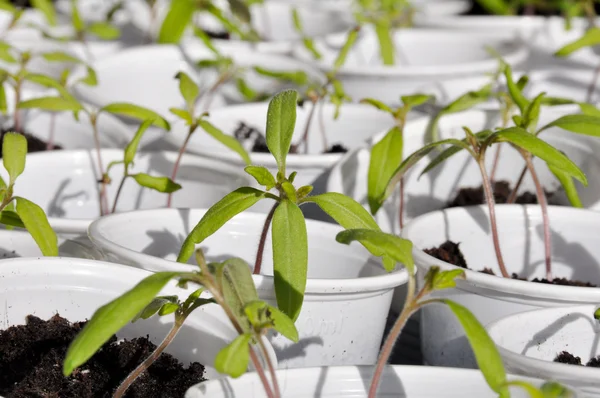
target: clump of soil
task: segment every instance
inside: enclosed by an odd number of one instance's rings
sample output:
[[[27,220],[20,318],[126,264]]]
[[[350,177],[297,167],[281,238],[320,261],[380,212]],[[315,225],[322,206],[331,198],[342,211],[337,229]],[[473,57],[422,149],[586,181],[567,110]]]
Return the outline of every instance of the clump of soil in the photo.
[[[27,143],[28,153],[46,151],[47,149],[47,143],[44,141],[26,132],[18,132],[26,137]],[[0,130],[0,158],[2,155],[2,144],[5,134],[9,132],[15,132],[14,126],[9,128]],[[58,145],[54,145],[53,149],[56,150],[62,149],[62,147]]]
[[[425,253],[440,260],[454,265],[463,268],[471,270],[468,266],[463,254],[459,247],[460,244],[448,240],[442,244],[440,246],[424,250]],[[530,282],[547,284],[568,286],[587,287],[598,287],[597,285],[586,282],[571,280],[564,278],[553,278],[551,282],[545,278],[533,278]],[[496,275],[492,269],[487,267],[482,270],[478,271],[479,272],[491,275]],[[526,281],[528,279],[520,277],[517,273],[512,273],[511,278],[514,279]]]
[[[580,357],[577,357],[566,351],[563,351],[557,355],[553,361],[555,362],[573,365],[578,365],[582,366],[583,365]],[[600,356],[590,359],[585,366],[590,367],[600,367]]]
[[[471,187],[467,188],[463,188],[459,190],[455,198],[448,203],[447,208],[469,206],[484,204],[485,202],[485,196],[483,186],[480,186],[475,188]],[[503,204],[507,203],[509,197],[512,192],[512,189],[508,181],[498,181],[493,184],[494,195],[494,199],[497,204]],[[518,195],[515,202],[518,204],[538,204],[536,193],[529,192],[525,192],[520,195]],[[560,205],[554,193],[546,192],[546,196],[549,204]]]
[[[246,148],[250,148],[251,152],[266,153],[270,152],[267,146],[265,135],[255,127],[249,126],[243,122],[240,122],[233,134],[236,139]],[[324,154],[331,153],[345,153],[349,150],[341,144],[334,144],[325,151],[323,152]],[[297,145],[292,145],[290,149],[290,153],[298,153]]]
[[[46,322],[29,314],[24,325],[14,326],[0,332],[0,395],[8,398],[55,397],[111,397],[114,391],[120,384],[156,347],[146,336],[120,342],[114,336],[84,365],[67,378],[62,375],[62,365],[69,345],[85,324],[85,322],[72,323],[56,314]],[[156,362],[133,383],[126,393],[125,397],[165,397],[182,398],[189,387],[203,380],[204,368],[200,363],[191,363],[187,369],[171,355],[163,353]]]
[[[13,5],[17,7],[30,8],[34,7],[33,6],[31,0],[10,0],[9,2]],[[54,1],[56,0],[51,0],[52,3],[56,2]]]
[[[226,31],[218,32],[220,31],[213,31],[205,29],[201,29],[209,38],[214,39],[226,40],[230,40],[230,33]]]

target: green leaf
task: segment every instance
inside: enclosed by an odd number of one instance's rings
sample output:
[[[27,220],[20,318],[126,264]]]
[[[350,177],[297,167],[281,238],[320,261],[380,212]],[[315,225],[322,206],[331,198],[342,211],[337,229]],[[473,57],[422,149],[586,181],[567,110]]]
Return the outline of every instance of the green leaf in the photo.
[[[136,132],[132,140],[128,144],[125,148],[124,153],[124,164],[129,165],[133,163],[140,141],[143,135],[153,122],[152,120],[145,120],[140,126]]]
[[[374,219],[363,206],[351,198],[340,193],[332,192],[322,194],[308,197],[304,199],[304,202],[311,202],[316,204],[339,224],[346,229],[365,228],[379,230],[379,227]]]
[[[506,388],[506,374],[501,357],[494,343],[487,333],[485,329],[473,314],[466,308],[459,304],[446,299],[439,299],[438,301],[447,305],[458,319],[462,326],[468,339],[476,359],[478,366],[491,389],[497,393],[502,393]]]
[[[76,1],[72,0],[71,3],[71,11],[72,21],[73,27],[77,33],[82,32],[84,31],[85,27],[84,21],[81,17]]]
[[[253,337],[249,334],[242,334],[234,339],[233,342],[228,345],[218,353],[215,359],[215,369],[219,372],[235,378],[239,377],[245,373],[248,367],[249,359],[250,342]]]
[[[60,94],[62,98],[66,98],[73,101],[73,102],[77,102],[63,85],[58,81],[47,75],[31,73],[27,73],[23,78],[36,84],[49,88],[53,88],[57,90]]]
[[[186,238],[178,255],[177,261],[185,263],[194,254],[195,246],[203,241],[214,233],[233,217],[252,206],[260,200],[267,197],[267,193],[257,189],[249,187],[241,187],[230,193],[210,208]]]
[[[304,46],[311,54],[315,60],[319,60],[322,59],[322,55],[317,49],[315,45],[315,43],[313,39],[308,37],[302,37],[302,42]]]
[[[114,40],[120,37],[121,33],[119,29],[106,22],[96,22],[88,25],[88,32],[93,35],[103,40]]]
[[[425,276],[425,281],[431,291],[447,289],[456,287],[456,279],[458,278],[465,279],[465,274],[464,270],[460,269],[445,271],[441,271],[438,266],[431,266]]]
[[[31,4],[42,13],[48,22],[50,26],[55,26],[57,22],[57,18],[55,10],[53,5],[50,0],[31,0]]]
[[[394,172],[402,162],[403,154],[403,130],[398,126],[393,126],[383,138],[372,147],[368,172],[368,201],[371,213],[376,214],[380,207],[379,199],[384,195],[388,183]]]
[[[265,186],[267,191],[273,188],[276,184],[276,180],[268,169],[262,166],[246,166],[244,170],[256,180],[259,185]]]
[[[285,193],[287,198],[289,198],[292,202],[296,203],[297,202],[297,198],[296,191],[293,185],[293,184],[288,181],[283,181],[281,184],[282,189]]]
[[[159,272],[148,276],[127,292],[98,309],[70,345],[63,363],[63,375],[68,376],[78,367],[85,363],[111,337],[128,323],[141,311],[146,307],[171,279],[180,273],[174,272]]]
[[[394,113],[393,109],[381,101],[371,98],[365,98],[360,100],[360,103],[367,104],[368,104],[380,110],[384,111],[393,115]]]
[[[594,105],[587,103],[578,103],[583,114],[598,117],[600,117],[600,109],[599,109]]]
[[[360,25],[349,31],[349,32],[345,42],[338,54],[334,62],[333,73],[337,73],[337,70],[342,67],[345,63],[349,52],[352,48],[358,38],[358,34],[360,30]]]
[[[515,14],[511,6],[509,1],[503,0],[477,0],[478,3],[489,12],[492,14],[501,15],[510,15]]]
[[[46,61],[51,62],[70,63],[74,63],[78,64],[83,62],[79,58],[62,51],[53,51],[51,52],[42,53],[41,55]]]
[[[193,122],[193,116],[186,110],[178,108],[169,108],[170,112],[186,122],[187,125],[191,125]]]
[[[155,190],[162,193],[172,193],[181,189],[181,185],[173,181],[167,177],[159,177],[153,176],[143,173],[136,174],[130,175],[140,186]]]
[[[286,157],[289,151],[295,127],[296,119],[296,110],[298,93],[294,90],[286,90],[278,94],[270,101],[267,114],[266,135],[267,146],[277,162],[278,168],[281,173],[285,175],[286,161]]]
[[[585,185],[587,185],[587,179],[585,175],[578,166],[562,153],[542,140],[522,129],[523,128],[513,127],[494,133],[495,141],[500,142],[509,142],[518,147],[545,161],[549,165],[553,166],[582,182]]]
[[[171,314],[175,312],[179,309],[179,305],[175,303],[165,303],[159,310],[158,312],[159,316],[163,316]]]
[[[181,39],[185,30],[191,22],[196,6],[194,0],[171,0],[170,8],[161,26],[158,38],[158,43],[167,44],[178,43]]]
[[[389,23],[385,18],[375,23],[375,32],[378,39],[379,47],[380,51],[380,55],[384,65],[390,66],[395,64],[395,48],[392,36],[394,32]]]
[[[594,46],[600,44],[600,28],[596,27],[591,28],[586,30],[582,37],[564,46],[557,51],[553,54],[558,57],[566,57],[575,52],[583,48],[588,47]]]
[[[480,89],[476,91],[470,91],[462,95],[443,108],[441,113],[445,114],[462,112],[488,100],[491,96],[492,92],[492,84],[487,84]]]
[[[189,109],[193,109],[195,101],[199,94],[199,89],[197,84],[184,72],[180,71],[174,77],[179,80],[179,88],[180,92],[186,103]]]
[[[250,157],[240,142],[236,138],[231,136],[224,133],[219,129],[208,121],[206,120],[199,120],[198,123],[201,128],[212,137],[228,148],[232,150],[238,154],[248,166],[251,162]]]
[[[267,306],[270,318],[273,323],[273,328],[282,335],[288,339],[295,343],[299,341],[299,337],[297,329],[293,321],[284,313],[278,309],[272,306],[268,305]]]
[[[153,120],[153,125],[166,130],[170,130],[170,126],[167,120],[166,120],[157,113],[144,107],[128,103],[112,103],[101,108],[98,112],[99,113],[103,111],[117,115],[129,117],[141,120]]]
[[[285,71],[271,70],[264,68],[260,66],[254,66],[253,68],[255,72],[263,76],[272,78],[277,79],[281,81],[287,81],[299,86],[304,86],[308,84],[309,80],[307,73],[301,70],[293,71]]]
[[[549,169],[561,184],[569,201],[573,207],[580,208],[584,207],[579,197],[579,194],[576,187],[572,177],[567,173],[556,167],[549,165],[548,166]]]
[[[44,256],[58,256],[58,243],[56,235],[49,223],[45,213],[39,206],[32,202],[21,197],[15,197],[16,201],[16,212],[27,230],[33,238],[40,249]]]
[[[469,147],[466,145],[462,146],[454,145],[445,149],[434,158],[420,173],[419,178],[423,175],[427,173],[432,170],[445,161],[454,155]]]
[[[131,322],[135,322],[140,319],[147,319],[151,317],[157,313],[165,304],[170,303],[177,303],[179,297],[175,296],[160,296],[156,297],[144,308],[133,318]]]
[[[512,71],[509,65],[505,65],[504,73],[506,80],[508,91],[512,101],[516,104],[520,111],[523,116],[529,104],[529,102],[522,93],[520,88],[516,85],[513,79]]]
[[[247,84],[247,83],[244,78],[238,76],[235,80],[236,87],[239,93],[248,101],[254,101],[258,96],[259,98],[259,93]]]
[[[306,225],[303,213],[297,205],[289,200],[282,200],[275,210],[272,221],[272,242],[274,277],[274,282],[278,308],[294,321],[297,319],[302,307],[307,278],[308,256],[308,247]]]
[[[546,125],[539,130],[538,134],[547,129],[553,127],[558,127],[571,132],[579,134],[597,137],[600,137],[600,116],[592,116],[584,114],[575,114],[571,115],[566,115],[559,118]]]
[[[251,14],[248,6],[244,0],[228,0],[229,6],[234,16],[244,23],[249,24],[251,21]]]
[[[544,398],[573,398],[574,394],[564,386],[557,382],[546,382],[541,386],[540,390]]]
[[[27,149],[27,139],[21,134],[13,132],[9,132],[4,135],[2,145],[2,156],[3,164],[10,177],[9,185],[12,186],[15,182],[18,176],[22,174],[25,168]]]
[[[57,112],[62,111],[69,111],[78,112],[84,110],[83,106],[78,102],[72,98],[62,97],[53,97],[50,96],[46,97],[42,97],[36,98],[29,100],[22,101],[17,104],[17,108],[21,109],[28,108],[35,108],[49,111],[53,111]]]
[[[377,248],[379,252],[384,254],[392,259],[396,262],[402,263],[408,270],[411,275],[414,274],[414,261],[412,255],[412,242],[394,235],[385,233],[379,230],[371,229],[348,229],[337,234],[336,239],[339,243],[345,244],[349,244],[353,241],[365,242]],[[393,271],[395,263],[388,264],[384,263],[387,271]]]
[[[431,95],[419,94],[414,94],[416,95],[402,96],[401,95],[401,100],[405,107],[413,108],[424,104],[434,99],[435,97]]]
[[[16,212],[12,210],[8,210],[5,208],[0,214],[0,224],[11,227],[25,228],[24,224]]]
[[[528,105],[523,115],[523,127],[529,131],[530,133],[535,134],[535,130],[537,127],[540,111],[541,106],[545,93],[541,93]]]
[[[593,315],[596,320],[600,320],[600,308],[599,308],[595,310]]]
[[[299,187],[296,193],[298,198],[299,199],[303,199],[311,193],[313,189],[313,186],[308,185],[306,186]]]

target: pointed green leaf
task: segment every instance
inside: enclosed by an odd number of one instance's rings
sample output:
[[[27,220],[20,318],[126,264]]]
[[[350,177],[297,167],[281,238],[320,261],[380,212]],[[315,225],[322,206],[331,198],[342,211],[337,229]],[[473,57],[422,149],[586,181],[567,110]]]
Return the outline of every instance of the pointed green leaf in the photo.
[[[545,93],[541,93],[529,104],[525,111],[523,115],[523,127],[529,131],[530,133],[534,134],[537,127],[538,122],[539,118],[540,110]]]
[[[113,335],[126,325],[141,311],[146,307],[171,279],[180,273],[174,272],[159,272],[148,276],[127,292],[98,309],[70,345],[63,363],[63,374],[68,376],[78,367],[85,363]]]
[[[186,103],[189,109],[193,109],[195,101],[199,94],[199,89],[197,84],[184,72],[180,71],[174,77],[179,80],[179,88],[180,92]]]
[[[180,41],[186,29],[191,22],[196,6],[194,0],[172,0],[170,3],[170,8],[161,26],[158,38],[158,43],[164,44],[177,43]]]
[[[313,190],[313,186],[307,185],[309,186],[303,186],[299,188],[298,189],[296,193],[297,193],[297,195],[298,199],[302,199],[309,195],[312,191]]]
[[[54,88],[60,93],[61,97],[66,98],[75,102],[76,101],[64,86],[58,81],[47,75],[31,73],[27,73],[24,77],[24,79],[48,88]]]
[[[171,314],[175,312],[179,309],[179,305],[175,303],[166,303],[159,309],[158,314],[159,316],[163,316]]]
[[[304,46],[311,54],[315,60],[319,60],[322,59],[322,55],[317,49],[315,45],[315,43],[313,39],[308,37],[302,37],[302,42]]]
[[[243,96],[246,101],[254,101],[261,95],[257,91],[250,87],[244,78],[238,76],[235,80],[236,88],[241,95]]]
[[[133,138],[130,142],[126,147],[124,151],[124,161],[125,165],[129,165],[133,163],[140,141],[143,135],[153,122],[152,120],[145,120],[140,126],[136,132]]]
[[[561,184],[562,187],[570,203],[573,207],[580,208],[584,207],[581,201],[575,184],[572,177],[567,173],[556,167],[549,165],[548,166],[549,169]]]
[[[16,211],[26,228],[37,244],[44,256],[58,256],[58,241],[55,233],[49,223],[45,213],[39,206],[32,202],[21,197],[16,197]]]
[[[553,127],[558,127],[571,132],[579,134],[592,136],[596,137],[600,137],[600,116],[592,116],[585,114],[574,114],[572,115],[566,115],[559,118],[546,125],[539,130],[538,134],[547,129]]]
[[[176,296],[159,296],[161,297],[156,297],[144,308],[133,318],[131,322],[133,323],[140,319],[147,319],[151,317],[157,313],[161,309],[164,304],[169,303],[177,303],[178,297]]]
[[[454,155],[462,151],[463,150],[468,148],[468,144],[467,146],[466,142],[464,146],[455,145],[445,149],[434,158],[422,171],[419,176],[419,179],[423,175],[427,173]]]
[[[112,25],[106,22],[96,22],[88,25],[88,32],[93,35],[103,40],[114,40],[119,38],[121,34],[120,30]]]
[[[520,88],[515,83],[513,79],[511,66],[505,65],[504,73],[506,80],[508,91],[510,96],[512,100],[517,106],[520,110],[522,116],[530,103],[522,93]]]
[[[301,311],[307,278],[308,256],[308,249],[306,225],[302,211],[296,204],[288,200],[282,200],[275,210],[272,221],[272,234],[274,281],[278,308],[295,321]]]
[[[339,224],[346,229],[364,228],[375,229],[379,229],[377,223],[364,207],[353,199],[340,193],[332,192],[306,197],[303,202],[311,202],[316,204]]]
[[[87,75],[84,77],[78,80],[78,82],[86,85],[92,87],[97,85],[98,84],[97,77],[95,70],[91,67],[90,66],[86,66]]]
[[[73,28],[74,28],[76,32],[83,32],[85,28],[85,25],[83,20],[81,17],[76,1],[71,1],[71,12]]]
[[[169,108],[169,111],[181,119],[186,122],[187,125],[191,125],[193,122],[193,118],[191,114],[186,110],[178,108]]]
[[[44,59],[49,62],[72,63],[78,64],[83,62],[80,59],[72,55],[62,51],[50,51],[52,52],[47,52],[40,54]]]
[[[253,325],[268,322],[272,323],[272,328],[293,342],[298,342],[299,336],[293,321],[285,314],[276,308],[262,301],[257,300],[247,304],[244,309],[246,316]]]
[[[385,66],[390,66],[395,64],[395,48],[392,36],[394,32],[389,23],[387,19],[382,19],[375,23],[375,32],[378,40],[380,52],[380,56],[382,61]]]
[[[368,104],[378,109],[386,112],[392,115],[394,114],[394,113],[393,109],[381,101],[371,98],[365,98],[360,100],[360,103],[367,104]]]
[[[12,210],[8,210],[5,208],[0,214],[0,224],[10,227],[14,227],[21,228],[25,229],[25,225],[16,212]],[[15,203],[11,202],[10,204]]]
[[[103,111],[122,116],[134,118],[142,121],[145,120],[153,120],[153,125],[166,130],[170,130],[170,126],[167,120],[166,120],[157,113],[147,108],[128,103],[112,103],[101,108],[98,112],[99,113]]]
[[[50,0],[31,0],[31,4],[42,13],[48,22],[50,26],[55,26],[57,22],[57,18],[55,10],[53,5]]]
[[[78,102],[74,99],[69,97],[52,97],[42,97],[36,98],[29,100],[22,101],[17,104],[17,108],[21,109],[28,108],[35,108],[50,111],[69,111],[78,112],[84,110],[83,106]]]
[[[582,182],[585,185],[587,185],[587,179],[585,175],[578,166],[562,153],[547,143],[533,135],[522,129],[517,127],[513,127],[494,133],[497,142],[509,142],[518,147],[545,161],[549,165],[553,166]]]
[[[383,138],[372,147],[368,172],[368,202],[372,214],[376,214],[380,207],[379,199],[384,195],[388,183],[394,172],[402,162],[403,154],[403,130],[398,126],[394,126]]]
[[[432,291],[439,290],[447,289],[456,287],[456,279],[458,278],[465,279],[465,274],[464,270],[460,269],[451,270],[445,271],[441,271],[438,266],[431,266],[425,276],[425,281],[426,283]]]
[[[394,235],[385,233],[381,231],[373,229],[349,229],[338,233],[336,240],[340,243],[349,244],[353,241],[358,241],[364,244],[365,242],[377,248],[379,252],[384,254],[397,262],[402,264],[408,269],[410,274],[414,274],[414,261],[412,255],[412,242]],[[393,271],[395,263],[384,264],[387,271]]]
[[[235,378],[239,377],[245,373],[248,367],[249,359],[250,342],[253,337],[249,334],[242,334],[234,339],[233,342],[228,345],[219,352],[215,358],[215,369],[219,372]]]
[[[514,10],[512,9],[511,2],[506,0],[477,0],[478,3],[489,12],[496,15],[514,15]]]
[[[177,261],[185,263],[194,253],[195,245],[200,243],[213,234],[227,222],[236,215],[251,207],[260,200],[266,198],[266,192],[250,187],[241,187],[230,193],[210,208],[195,227],[185,240],[179,253]]]
[[[287,90],[278,94],[270,101],[267,114],[266,135],[267,146],[274,157],[277,163],[279,171],[285,175],[286,161],[286,157],[289,151],[296,122],[296,110],[298,93],[294,90]]]
[[[246,166],[244,170],[256,180],[259,185],[265,186],[266,190],[270,190],[276,185],[276,181],[274,177],[269,170],[262,166]]]
[[[162,193],[172,193],[181,189],[181,185],[173,181],[167,177],[159,177],[153,176],[143,173],[139,173],[130,176],[141,186],[151,189],[155,190]]]
[[[402,96],[401,95],[401,100],[405,107],[413,108],[424,104],[429,101],[433,100],[435,97],[431,95],[419,94],[414,94],[416,95]]]
[[[230,9],[235,17],[241,21],[247,24],[251,22],[251,14],[248,6],[244,0],[227,0],[229,4]]]
[[[288,197],[292,202],[296,203],[297,201],[297,197],[295,187],[289,181],[285,181],[281,183],[281,186],[286,195],[287,199]]]
[[[358,38],[358,34],[360,30],[360,26],[358,26],[353,29],[349,31],[345,42],[339,52],[334,62],[333,69],[334,75],[338,69],[342,67],[345,63],[349,52],[352,48],[356,42]]]
[[[485,329],[477,319],[468,309],[461,305],[446,299],[439,299],[438,301],[447,305],[457,318],[461,324],[475,356],[478,366],[491,389],[497,393],[501,393],[507,389],[506,384],[506,374],[501,357],[494,343],[487,333]]]
[[[250,157],[247,152],[239,141],[233,137],[224,133],[219,129],[208,121],[206,120],[199,120],[198,123],[201,128],[212,137],[228,148],[232,150],[238,154],[243,160],[247,164],[251,163]]]
[[[27,149],[27,140],[22,134],[11,132],[9,132],[4,135],[2,145],[2,156],[3,164],[10,177],[9,185],[13,185],[18,177],[22,174],[25,168]]]
[[[578,103],[583,114],[598,117],[600,117],[600,109],[599,109],[594,105],[587,103]]]
[[[462,95],[443,108],[441,113],[445,114],[462,112],[488,100],[491,96],[492,92],[492,84],[487,84],[480,89],[476,91],[470,91]]]
[[[557,51],[554,55],[558,57],[566,57],[575,52],[583,48],[588,47],[594,46],[600,44],[600,28],[596,27],[591,28],[586,30],[582,37],[564,46]]]
[[[301,70],[291,71],[281,70],[272,70],[259,66],[254,66],[253,68],[255,72],[263,76],[273,78],[278,80],[283,81],[289,82],[299,86],[306,86],[309,82],[309,78],[307,73]]]

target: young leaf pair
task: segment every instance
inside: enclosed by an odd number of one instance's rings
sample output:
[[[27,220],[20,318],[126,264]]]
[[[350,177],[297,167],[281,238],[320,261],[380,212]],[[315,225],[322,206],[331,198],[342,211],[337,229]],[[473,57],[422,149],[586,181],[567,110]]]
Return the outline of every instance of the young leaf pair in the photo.
[[[464,331],[474,354],[477,364],[490,388],[501,397],[505,398],[510,397],[509,387],[514,386],[525,389],[533,397],[539,398],[562,397],[572,397],[571,392],[556,383],[550,383],[539,389],[527,382],[516,380],[508,380],[501,357],[497,348],[483,326],[473,314],[465,307],[453,301],[444,298],[432,297],[432,293],[439,291],[456,287],[456,281],[465,278],[463,269],[443,270],[435,266],[430,267],[424,278],[424,282],[420,291],[416,291],[415,267],[412,255],[412,243],[402,238],[376,230],[350,229],[339,233],[336,238],[339,243],[349,244],[353,241],[359,241],[364,244],[368,243],[395,261],[404,264],[409,275],[406,300],[403,308],[386,339],[383,345],[374,371],[369,390],[368,398],[376,398],[380,380],[395,343],[408,319],[416,312],[428,305],[444,305],[456,316]]]
[[[27,229],[35,241],[44,256],[58,256],[58,242],[56,234],[52,229],[44,212],[38,205],[20,196],[14,196],[14,187],[18,177],[22,174],[25,169],[27,149],[27,141],[23,134],[9,132],[3,135],[2,148],[2,161],[9,178],[8,184],[0,177],[0,223],[10,227],[18,227]]]
[[[298,333],[292,321],[283,313],[263,301],[259,300],[249,267],[243,260],[232,258],[220,263],[205,263],[202,251],[197,251],[196,256],[200,270],[196,272],[161,272],[153,274],[140,282],[132,289],[98,309],[70,346],[63,364],[64,375],[69,375],[93,356],[112,335],[116,333],[128,323],[149,318],[156,314],[163,317],[174,313],[174,322],[171,330],[163,341],[148,358],[125,379],[115,392],[114,397],[122,397],[138,376],[147,370],[173,340],[189,316],[199,307],[214,303],[219,304],[239,335],[216,355],[214,366],[217,370],[232,377],[240,377],[248,368],[250,361],[261,376],[268,397],[280,396],[275,374],[275,369],[266,349],[263,337],[267,331],[273,329],[294,342],[298,341]],[[193,291],[184,301],[180,301],[177,296],[157,296],[171,279],[177,279],[180,287],[185,287],[190,283],[201,285],[200,289]],[[271,384],[266,380],[263,360],[272,378]],[[210,293],[210,297],[201,297],[205,290]]]
[[[262,253],[270,224],[272,224],[272,244],[275,290],[278,307],[293,320],[297,319],[302,306],[307,277],[308,259],[308,239],[305,220],[299,206],[308,203],[314,203],[345,228],[379,229],[375,221],[361,205],[350,198],[338,193],[329,193],[313,196],[309,196],[313,186],[294,187],[296,172],[289,173],[286,169],[286,158],[290,149],[296,121],[297,91],[289,90],[277,94],[270,102],[267,115],[266,132],[267,145],[277,164],[278,170],[275,176],[263,166],[249,166],[244,169],[266,190],[249,187],[239,188],[227,195],[208,210],[183,243],[177,261],[186,263],[194,251],[195,245],[200,244],[236,215],[244,211],[263,199],[273,199],[275,203],[266,220],[260,239],[254,271],[259,274],[262,260]],[[386,255],[384,262],[386,269],[392,270],[396,263]],[[378,255],[383,255],[377,249],[367,244],[366,248]],[[276,193],[268,192],[275,189]]]

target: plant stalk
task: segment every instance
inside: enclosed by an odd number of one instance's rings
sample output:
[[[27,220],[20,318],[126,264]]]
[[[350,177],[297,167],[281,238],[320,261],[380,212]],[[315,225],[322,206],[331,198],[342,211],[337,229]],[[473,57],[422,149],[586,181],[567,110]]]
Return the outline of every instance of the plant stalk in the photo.
[[[52,113],[50,117],[50,127],[46,150],[52,150],[54,147],[55,126],[56,124],[56,113]]]
[[[124,170],[124,175],[121,180],[116,193],[113,204],[112,208],[111,213],[115,213],[118,201],[119,198],[123,187],[126,180],[128,176],[127,170]]]
[[[593,73],[592,81],[591,81],[587,91],[586,98],[586,102],[591,103],[593,95],[597,85],[598,79],[600,75],[600,64],[598,64]]]
[[[99,135],[97,127],[97,115],[91,115],[90,120],[92,124],[93,130],[93,136],[97,159],[97,163],[99,171],[100,177],[100,185],[101,183],[99,194],[100,215],[103,216],[107,214],[109,208],[106,189],[105,172],[102,159],[101,152],[101,148],[99,139]]]
[[[22,110],[17,108],[20,102],[21,94],[21,84],[22,84],[20,80],[17,80],[14,87],[15,91],[15,105],[14,124],[14,128],[16,132],[23,133],[21,125],[21,116]]]
[[[324,116],[323,113],[325,102],[320,100],[319,105],[319,113],[318,118],[321,136],[322,136],[323,147],[323,149],[325,153],[328,149],[329,145],[328,144],[327,136],[325,132],[324,119],[323,121]],[[308,147],[307,145],[307,149],[308,151]]]
[[[404,220],[404,214],[403,216],[404,210],[404,180],[403,176],[400,180],[399,187],[399,222],[400,230],[404,229],[403,228]]]
[[[276,202],[271,209],[266,218],[263,227],[260,238],[259,245],[257,252],[253,274],[257,275],[260,274],[265,244],[266,244],[266,240],[270,225],[275,211],[279,203],[280,202]]]
[[[171,180],[175,181],[177,176],[177,175],[183,155],[192,136],[197,127],[197,123],[193,123],[190,127],[187,135],[182,145],[179,150],[177,158],[175,163],[173,169],[171,176]],[[172,200],[173,193],[169,193],[167,200],[167,208],[171,208]]]
[[[498,165],[499,164],[500,156],[502,145],[500,142],[497,146],[495,154],[491,172],[490,176],[490,180],[492,184],[494,183]]]
[[[280,391],[275,368],[269,356],[264,343],[261,338],[257,339],[262,355],[265,359],[266,364],[270,374],[273,386],[273,390],[276,395],[279,395],[279,391]]]
[[[522,154],[526,162],[527,167],[532,177],[536,190],[537,199],[541,209],[542,215],[544,235],[545,258],[546,272],[546,279],[551,282],[552,280],[552,263],[551,265],[552,247],[550,225],[548,213],[548,207],[546,195],[534,167],[531,156],[530,154],[522,152]]]
[[[308,152],[308,138],[310,129],[317,105],[318,99],[314,100],[311,100],[312,105],[307,119],[305,125],[304,131],[302,137],[298,146],[302,143],[304,144],[304,153],[307,154]]]
[[[369,390],[368,398],[375,398],[380,382],[381,377],[394,346],[403,328],[410,317],[418,308],[415,304],[414,300],[415,288],[415,280],[414,275],[410,275],[408,281],[407,293],[405,302],[407,303],[389,333],[379,355],[378,359]]]
[[[504,278],[510,278],[505,266],[500,247],[496,217],[495,210],[495,204],[492,186],[485,167],[484,160],[484,152],[482,152],[477,160],[478,165],[481,173],[485,195],[485,198],[488,205],[493,242],[498,264]]]
[[[528,169],[527,170],[527,165],[524,167],[514,188],[506,202],[508,204],[514,204],[516,200],[518,192],[519,189],[523,181]]]
[[[176,315],[175,323],[170,331],[157,348],[153,351],[151,355],[144,360],[138,367],[131,372],[114,393],[113,398],[121,398],[125,394],[127,390],[135,381],[143,373],[158,359],[167,346],[171,343],[183,325],[185,319],[178,320]]]

